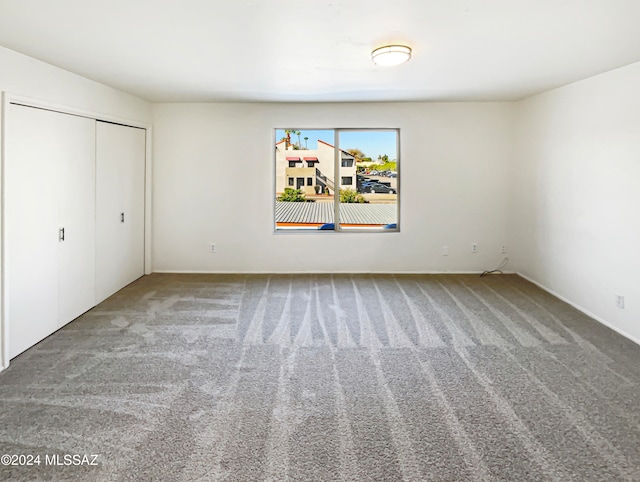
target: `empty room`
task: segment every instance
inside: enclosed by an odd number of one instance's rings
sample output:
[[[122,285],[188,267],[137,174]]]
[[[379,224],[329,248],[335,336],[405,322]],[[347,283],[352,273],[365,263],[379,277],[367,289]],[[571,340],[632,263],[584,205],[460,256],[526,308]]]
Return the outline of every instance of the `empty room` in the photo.
[[[14,481],[262,481],[597,481],[640,480],[640,2],[633,0],[429,0],[181,1],[0,0],[1,183],[0,320],[0,479]]]

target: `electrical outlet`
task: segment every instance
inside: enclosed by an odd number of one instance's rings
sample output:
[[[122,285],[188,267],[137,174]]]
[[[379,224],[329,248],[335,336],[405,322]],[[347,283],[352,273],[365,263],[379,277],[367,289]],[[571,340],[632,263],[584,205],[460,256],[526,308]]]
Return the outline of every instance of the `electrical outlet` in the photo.
[[[617,294],[616,297],[616,306],[621,309],[624,309],[625,307],[624,296],[619,294]]]
[[[442,255],[444,256],[448,256],[449,252],[449,250],[448,246],[443,246],[442,249]]]
[[[502,245],[501,249],[501,253],[504,254],[508,253],[507,252],[507,247],[506,245]]]
[[[478,249],[478,244],[476,243],[472,243],[471,248],[472,253],[477,253]]]
[[[210,246],[210,253],[215,253],[216,251],[216,247],[215,243],[211,243]]]

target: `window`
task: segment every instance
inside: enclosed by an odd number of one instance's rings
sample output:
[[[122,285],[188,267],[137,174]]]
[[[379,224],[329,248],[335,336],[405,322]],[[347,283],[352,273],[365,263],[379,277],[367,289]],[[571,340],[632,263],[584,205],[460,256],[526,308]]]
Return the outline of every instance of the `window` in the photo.
[[[324,130],[276,129],[275,158],[275,231],[294,230],[374,231],[399,231],[399,129],[328,129]]]
[[[290,168],[295,168],[300,166],[297,166],[303,162],[300,158],[301,157],[293,156],[287,156],[286,159]]]

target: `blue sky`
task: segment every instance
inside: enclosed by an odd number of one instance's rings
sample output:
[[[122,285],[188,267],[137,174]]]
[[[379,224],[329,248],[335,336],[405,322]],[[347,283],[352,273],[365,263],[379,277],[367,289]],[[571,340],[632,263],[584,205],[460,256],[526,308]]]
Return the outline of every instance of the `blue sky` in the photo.
[[[344,131],[340,132],[339,147],[344,150],[353,148],[358,148],[368,156],[375,160],[381,155],[387,154],[390,160],[396,159],[396,131],[376,131],[367,130],[363,131]],[[309,138],[306,144],[307,148],[312,150],[317,148],[317,140],[319,139],[333,145],[335,142],[333,130],[318,130],[300,129],[301,134],[300,139],[302,146],[305,147],[305,143],[304,136]],[[283,129],[276,129],[276,142],[285,137],[285,133]],[[292,134],[291,139],[293,143],[298,143],[298,136]]]

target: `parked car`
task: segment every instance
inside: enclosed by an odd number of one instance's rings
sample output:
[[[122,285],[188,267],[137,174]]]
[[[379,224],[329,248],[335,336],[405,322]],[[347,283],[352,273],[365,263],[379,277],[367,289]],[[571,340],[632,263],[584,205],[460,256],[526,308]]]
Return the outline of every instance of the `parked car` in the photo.
[[[377,183],[369,185],[365,188],[367,192],[376,193],[386,193],[395,194],[397,193],[396,189],[394,189],[390,187],[383,184]]]
[[[358,184],[358,191],[362,193],[367,192],[369,192],[369,187],[373,184],[379,183],[377,179],[375,180],[368,179]]]

